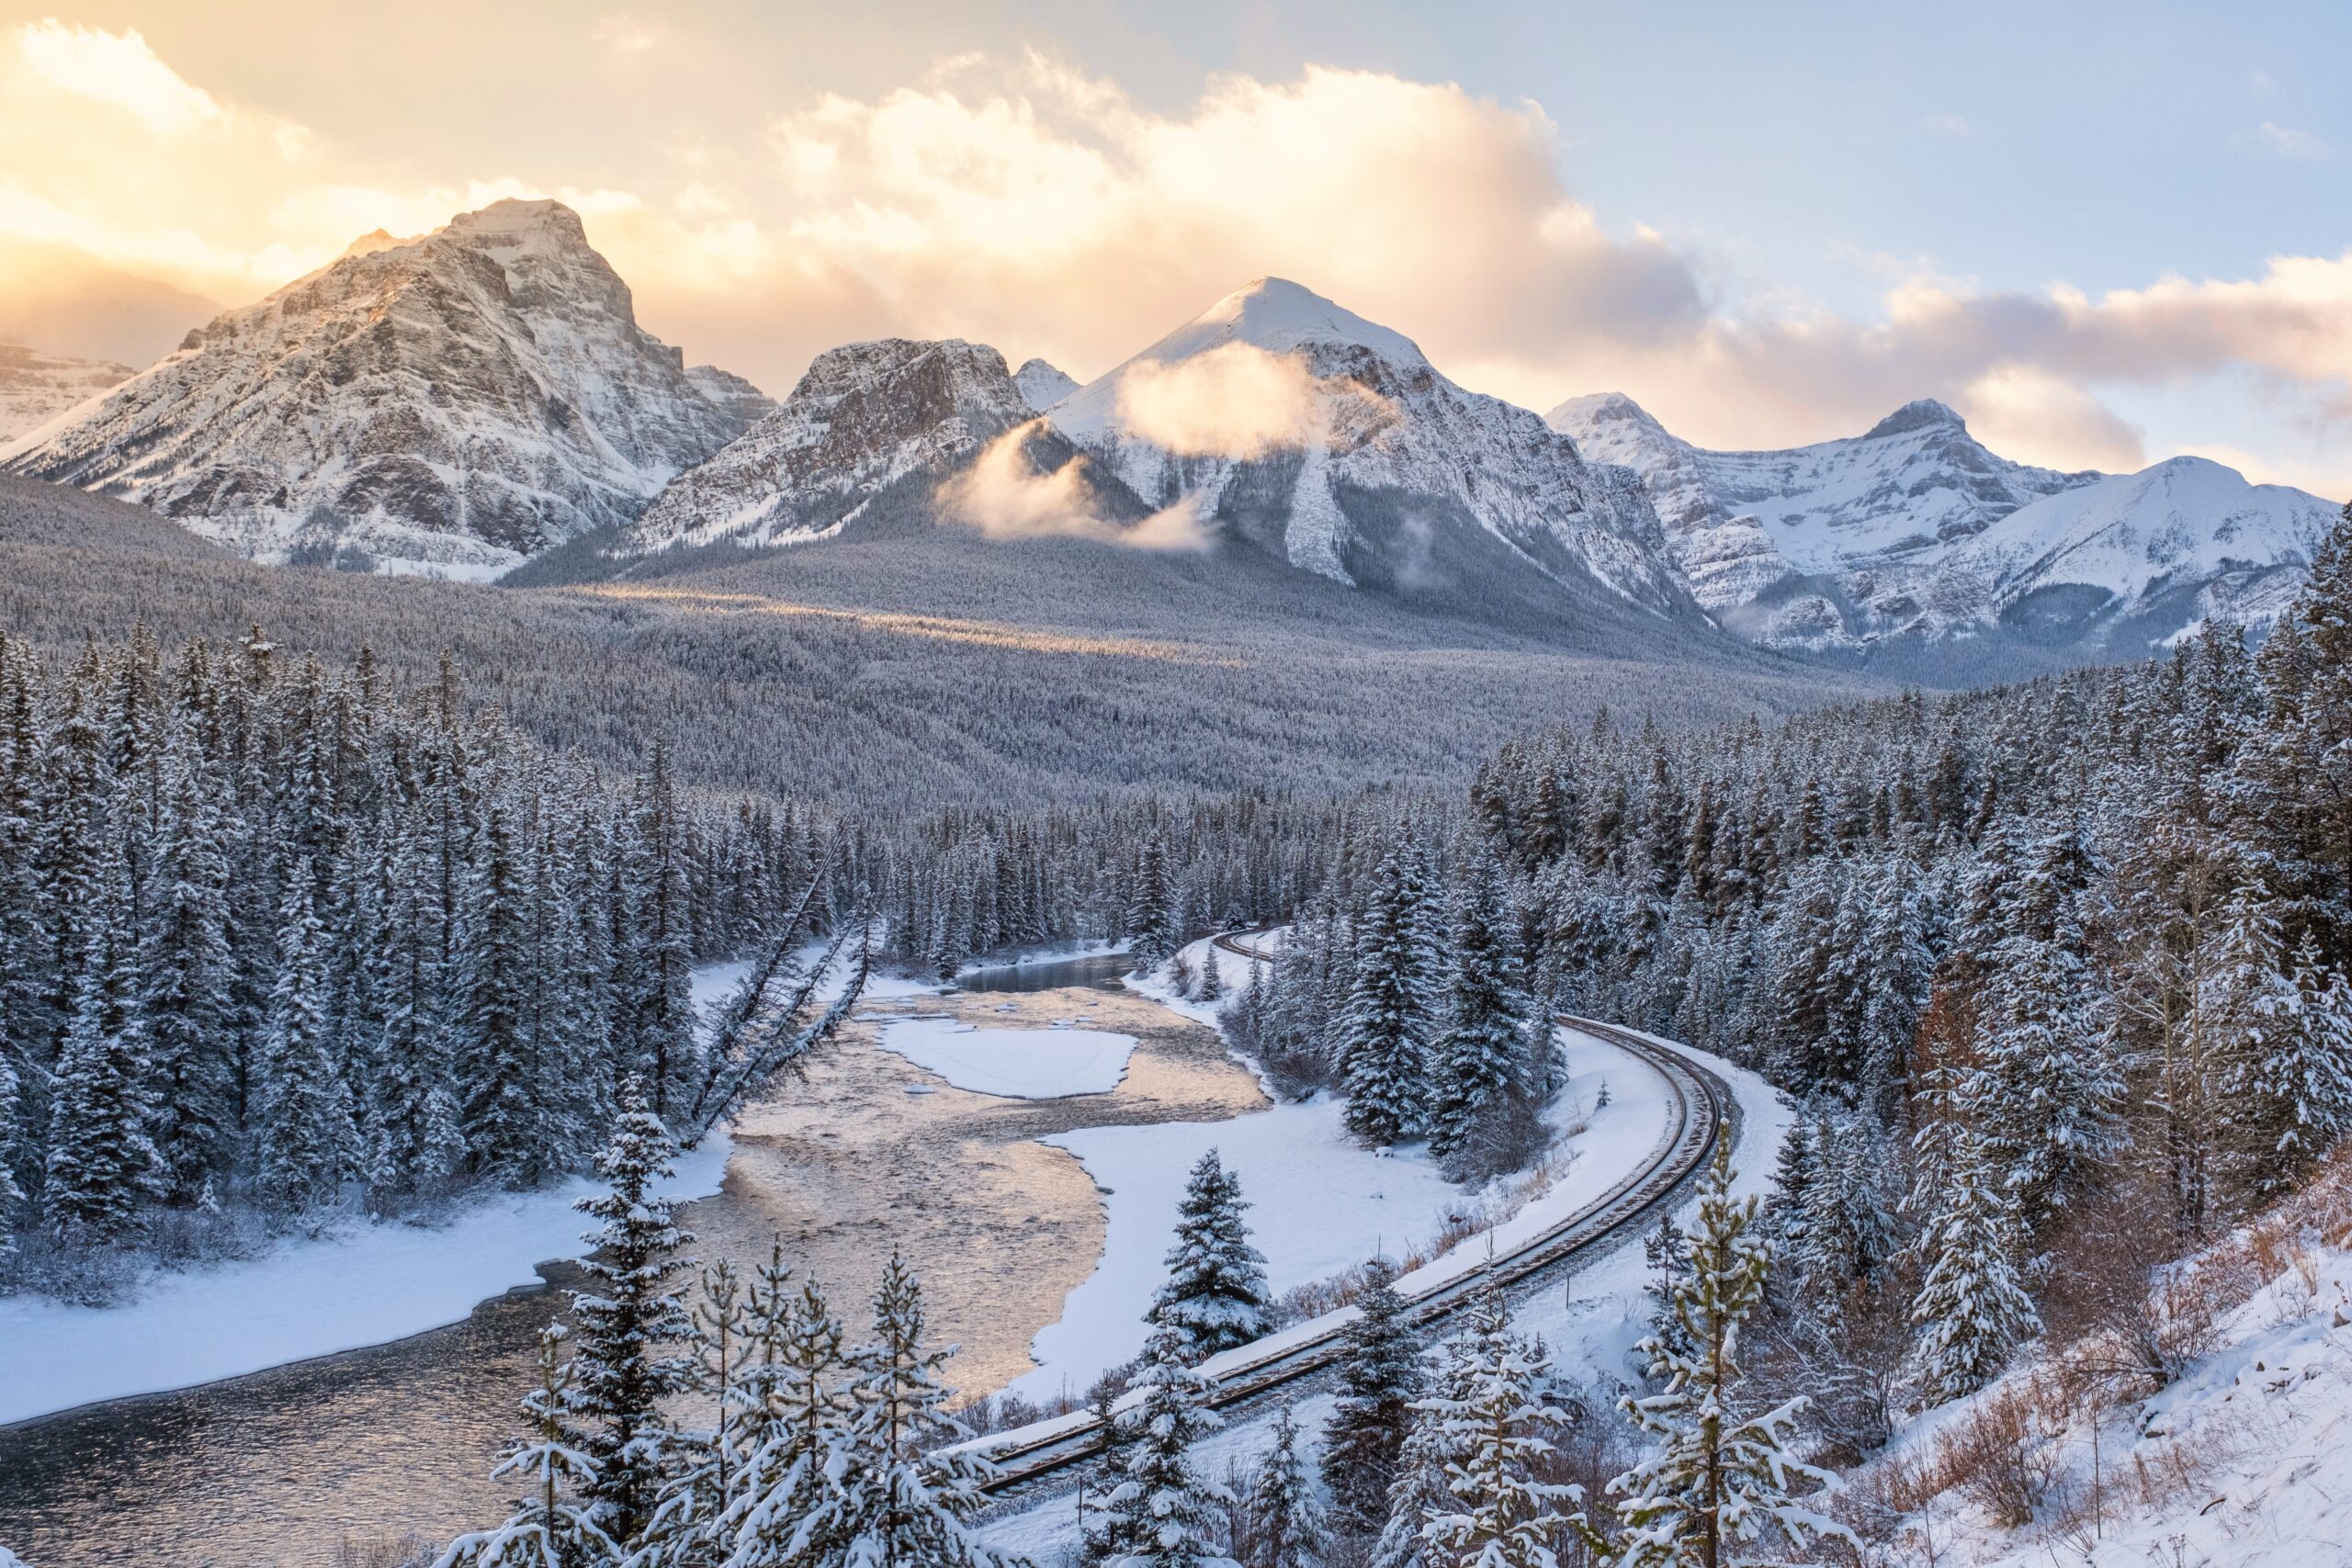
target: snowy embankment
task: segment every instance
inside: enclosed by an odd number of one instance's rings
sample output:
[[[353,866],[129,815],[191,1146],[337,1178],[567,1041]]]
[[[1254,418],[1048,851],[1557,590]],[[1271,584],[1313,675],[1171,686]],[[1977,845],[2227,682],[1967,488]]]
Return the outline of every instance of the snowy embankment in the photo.
[[[1849,1476],[1849,1489],[1888,1511],[1870,1522],[1894,1560],[1933,1561],[1951,1568],[2034,1568],[2058,1562],[2087,1567],[2321,1568],[2352,1562],[2352,1153],[2300,1197],[2200,1257],[2174,1267],[2176,1323],[2195,1323],[2215,1311],[2209,1348],[2173,1385],[2143,1399],[2120,1399],[2064,1375],[2069,1353],[2043,1348],[1987,1390],[1916,1418],[1870,1468]]]
[[[1558,1034],[1572,1074],[1568,1095],[1589,1104],[1602,1075],[1609,1081],[1611,1104],[1589,1118],[1591,1126],[1577,1140],[1578,1157],[1558,1183],[1494,1231],[1498,1253],[1521,1235],[1547,1227],[1590,1202],[1649,1154],[1663,1111],[1664,1080],[1637,1058],[1594,1038],[1564,1029]],[[1582,1265],[1554,1292],[1522,1303],[1514,1311],[1521,1330],[1542,1335],[1554,1352],[1557,1372],[1570,1382],[1603,1385],[1630,1382],[1638,1371],[1633,1347],[1647,1331],[1646,1267],[1638,1236],[1629,1235],[1609,1252]],[[1712,1055],[1677,1046],[1685,1055],[1717,1073],[1730,1087],[1740,1110],[1739,1143],[1734,1156],[1736,1193],[1762,1195],[1793,1115],[1781,1094],[1759,1077]],[[1065,1498],[1046,1498],[1036,1507],[989,1521],[982,1532],[992,1546],[1049,1562],[1078,1543],[1074,1514]],[[1248,1459],[1269,1442],[1273,1409],[1261,1406],[1202,1443],[1197,1456],[1205,1473],[1221,1474],[1228,1459]],[[1486,1235],[1470,1238],[1398,1282],[1408,1294],[1477,1267],[1487,1256]],[[1347,1308],[1205,1363],[1212,1373],[1224,1362],[1252,1359],[1283,1340],[1319,1334],[1356,1311]],[[1310,1472],[1331,1397],[1319,1393],[1301,1396],[1295,1407]],[[1678,1217],[1688,1224],[1693,1210],[1686,1208]],[[1028,1430],[1043,1436],[1051,1422]]]
[[[537,1264],[581,1256],[587,1220],[572,1204],[600,1189],[591,1178],[576,1177],[542,1190],[474,1193],[430,1224],[355,1220],[319,1235],[285,1238],[262,1256],[198,1271],[155,1273],[130,1303],[96,1309],[32,1297],[0,1299],[0,1424],[108,1399],[178,1389],[415,1335],[465,1319],[479,1303],[515,1288],[538,1285]],[[678,1158],[663,1195],[687,1201],[718,1192],[732,1145],[722,1129]],[[747,965],[735,963],[705,966],[694,975],[694,1000],[706,1012],[741,981]],[[884,982],[874,989],[889,996],[933,988],[908,982]]]

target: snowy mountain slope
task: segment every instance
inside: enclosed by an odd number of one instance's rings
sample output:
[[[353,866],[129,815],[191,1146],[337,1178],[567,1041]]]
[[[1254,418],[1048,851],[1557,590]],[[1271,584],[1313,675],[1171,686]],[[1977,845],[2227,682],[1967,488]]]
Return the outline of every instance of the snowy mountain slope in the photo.
[[[1436,370],[1411,341],[1283,279],[1261,278],[1052,407],[1054,427],[1101,460],[1149,506],[1193,497],[1204,513],[1304,569],[1343,581],[1408,590],[1537,576],[1582,594],[1593,590],[1654,615],[1687,615],[1694,607],[1668,556],[1665,533],[1637,484],[1586,465],[1573,446],[1531,412],[1459,388]]]
[[[684,367],[681,354],[637,326],[629,288],[588,243],[578,216],[558,202],[504,200],[410,241],[369,234],[327,267],[189,333],[180,348],[66,423],[0,451],[0,468],[141,502],[252,556],[275,558],[298,547],[352,546],[380,560],[485,570],[594,527],[630,521],[671,479],[736,435],[763,400],[738,378]]]
[[[912,476],[941,478],[998,434],[1031,420],[1035,412],[998,351],[982,344],[891,339],[841,346],[820,355],[785,401],[764,419],[666,489],[629,532],[624,547],[632,553],[729,539],[751,546],[834,533],[881,491]]]
[[[2136,658],[2211,615],[2261,627],[2277,615],[2335,508],[2298,491],[2249,485],[2234,472],[2199,459],[2177,459],[2132,476],[2055,472],[2002,459],[1975,441],[1954,412],[1931,399],[1907,404],[1862,435],[1786,451],[1715,452],[1691,446],[1620,393],[1571,399],[1546,416],[1590,458],[1629,466],[1643,476],[1695,596],[1726,627],[1770,647],[1850,657],[1912,660],[1930,673],[1959,639],[1971,642],[1970,657]]]
[[[1078,389],[1080,382],[1043,358],[1032,357],[1012,375],[1031,410],[1042,412]]]
[[[6,446],[51,423],[76,406],[122,382],[133,373],[129,367],[110,361],[76,359],[9,344],[0,344],[0,446]]]
[[[2206,459],[2184,457],[2048,497],[2019,509],[1951,552],[1938,570],[1938,581],[1989,590],[1993,613],[2013,628],[2047,637],[2078,635],[2137,620],[2157,639],[2212,616],[2266,626],[2293,597],[2315,549],[2338,517],[2337,508],[2290,486],[2252,485],[2237,471]]]

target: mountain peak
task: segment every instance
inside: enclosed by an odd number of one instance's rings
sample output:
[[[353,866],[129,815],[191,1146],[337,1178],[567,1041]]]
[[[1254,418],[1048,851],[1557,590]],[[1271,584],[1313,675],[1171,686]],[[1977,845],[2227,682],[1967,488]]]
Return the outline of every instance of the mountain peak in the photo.
[[[1041,412],[1078,389],[1080,383],[1058,367],[1041,357],[1031,357],[1013,375],[1013,379],[1031,408]]]
[[[1964,433],[1965,423],[1961,415],[1946,404],[1933,398],[1923,398],[1907,402],[1866,432],[1862,439],[1867,440],[1896,435],[1931,427],[1943,425]]]
[[[1294,281],[1264,276],[1221,299],[1147,352],[1145,357],[1166,361],[1187,357],[1237,341],[1276,355],[1319,344],[1340,344],[1364,347],[1385,358],[1411,367],[1428,363],[1417,345],[1402,334],[1357,315]]]

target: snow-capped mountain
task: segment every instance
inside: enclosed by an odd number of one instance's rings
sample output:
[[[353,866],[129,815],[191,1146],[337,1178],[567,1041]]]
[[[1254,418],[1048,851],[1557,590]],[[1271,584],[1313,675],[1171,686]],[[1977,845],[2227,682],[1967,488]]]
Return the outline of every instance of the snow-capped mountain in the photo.
[[[2239,472],[2207,459],[2181,456],[2132,474],[2103,479],[2024,505],[1951,552],[1936,570],[1937,596],[1959,604],[1964,595],[1989,592],[1988,616],[2018,634],[2044,641],[2092,638],[2121,654],[2140,650],[2210,618],[2265,627],[2292,601],[2315,550],[2338,518],[2338,508],[2290,486],[2250,484]]]
[[[1149,506],[1168,506],[1186,498],[1229,530],[1278,551],[1294,565],[1341,581],[1412,589],[1540,577],[1577,589],[1593,582],[1644,610],[1680,616],[1694,607],[1671,561],[1657,517],[1633,476],[1589,467],[1573,446],[1532,412],[1458,387],[1435,369],[1410,340],[1286,280],[1257,280],[1051,408],[1053,426],[1102,462]]]
[[[503,200],[413,240],[371,233],[326,267],[190,333],[179,349],[62,424],[0,451],[6,470],[139,501],[249,555],[277,558],[298,547],[356,550],[376,560],[467,570],[493,570],[594,527],[628,523],[680,472],[719,448],[767,406],[753,388],[721,372],[686,369],[681,354],[636,324],[630,289],[587,241],[578,215],[558,202]]]
[[[1931,399],[1907,404],[1862,435],[1786,451],[1709,452],[1675,437],[1630,399],[1612,393],[1570,400],[1546,416],[1589,457],[1639,471],[1672,538],[1676,558],[1700,602],[1727,627],[1774,648],[1853,656],[1915,651],[1957,637],[2130,659],[2213,614],[2264,626],[2291,591],[2335,508],[2299,491],[2250,486],[2235,472],[2199,459],[2177,459],[2132,476],[2056,472],[2003,459],[1976,442],[1956,412]]]
[[[122,382],[133,373],[129,367],[112,361],[76,359],[15,344],[0,344],[0,446],[7,445],[47,424],[80,404]]]
[[[782,405],[723,449],[669,486],[629,532],[628,548],[643,551],[729,539],[752,545],[823,536],[838,532],[886,490],[904,482],[930,486],[998,434],[1034,417],[1034,410],[998,351],[982,344],[890,339],[836,347],[819,355]]]
[[[1042,412],[1078,389],[1080,382],[1043,358],[1032,357],[1012,375],[1031,410]]]

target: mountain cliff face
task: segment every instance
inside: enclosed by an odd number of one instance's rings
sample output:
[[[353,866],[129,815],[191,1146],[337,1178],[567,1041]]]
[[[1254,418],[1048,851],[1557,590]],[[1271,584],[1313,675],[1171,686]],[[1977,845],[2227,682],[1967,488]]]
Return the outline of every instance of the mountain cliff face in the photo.
[[[1700,602],[1727,627],[1770,647],[1843,657],[1926,659],[1954,639],[2071,657],[2136,658],[2211,615],[2266,626],[2292,591],[2335,508],[2299,491],[2249,485],[2235,472],[2200,459],[2179,458],[2132,476],[2057,472],[2005,460],[1973,439],[1958,414],[1933,400],[1907,404],[1862,435],[1785,451],[1710,452],[1676,438],[1630,399],[1607,393],[1568,400],[1546,417],[1588,456],[1639,472],[1672,539],[1676,559]]]
[[[629,288],[588,243],[577,214],[555,201],[502,201],[416,240],[368,235],[327,267],[190,333],[178,350],[120,387],[71,424],[0,452],[7,472],[68,483],[144,503],[251,556],[277,559],[297,549],[351,552],[382,563],[490,571],[594,527],[629,523],[678,473],[720,447],[767,406],[753,388],[719,371],[685,368],[681,354],[636,325]]]
[[[124,381],[133,373],[129,367],[110,361],[76,359],[8,344],[0,344],[0,447],[22,438],[85,401]]]
[[[993,437],[1033,418],[1031,405],[995,348],[956,341],[888,340],[841,346],[820,355],[783,404],[722,450],[671,485],[629,532],[627,548],[634,553],[729,539],[748,546],[823,537],[838,532],[891,487],[933,485]],[[927,506],[927,491],[912,501]]]
[[[1603,598],[1655,614],[1688,617],[1696,610],[1668,556],[1666,536],[1646,496],[1631,477],[1589,467],[1574,446],[1530,412],[1459,388],[1435,369],[1412,342],[1293,283],[1259,279],[1050,409],[1052,424],[1154,507],[1189,500],[1204,515],[1305,570],[1341,581],[1415,592],[1439,587],[1471,591],[1531,574],[1578,596],[1597,588]]]
[[[1044,359],[1033,357],[1024,363],[1012,377],[1032,411],[1042,412],[1078,389],[1080,382]]]

